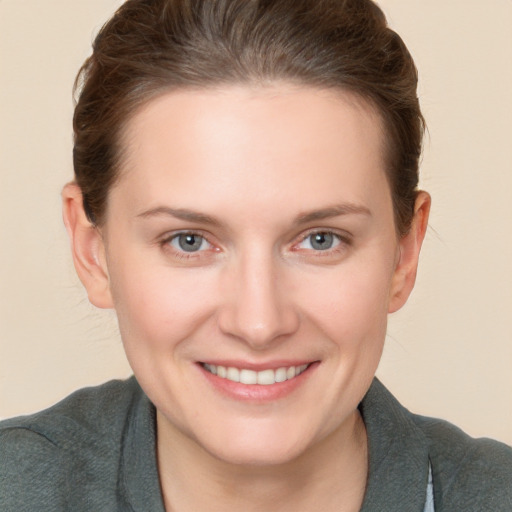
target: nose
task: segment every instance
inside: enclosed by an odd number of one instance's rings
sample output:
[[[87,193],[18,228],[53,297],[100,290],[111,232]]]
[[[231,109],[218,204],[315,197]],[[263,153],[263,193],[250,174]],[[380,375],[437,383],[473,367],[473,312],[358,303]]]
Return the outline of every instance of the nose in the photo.
[[[241,259],[234,268],[226,269],[223,289],[225,298],[218,317],[219,325],[222,332],[242,340],[255,350],[264,350],[277,341],[286,337],[297,331],[300,323],[300,317],[297,309],[294,305],[291,290],[286,288],[283,272],[279,270],[279,262],[275,262],[271,256],[253,253]]]

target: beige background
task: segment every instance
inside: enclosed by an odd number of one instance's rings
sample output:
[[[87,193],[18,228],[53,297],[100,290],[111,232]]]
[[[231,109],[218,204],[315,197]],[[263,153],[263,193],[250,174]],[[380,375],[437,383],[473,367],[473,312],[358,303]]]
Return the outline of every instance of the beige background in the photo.
[[[424,154],[422,186],[433,194],[433,210],[416,289],[407,307],[391,319],[387,347],[378,375],[405,405],[417,412],[447,418],[473,435],[494,437],[512,444],[512,27],[512,0],[381,0],[392,26],[402,35],[416,59],[421,78],[420,95],[430,132]],[[107,0],[0,0],[0,418],[44,408],[79,387],[129,375],[112,313],[94,310],[89,304],[73,271],[60,215],[59,191],[64,182],[71,179],[71,86],[78,67],[88,53],[93,34],[121,1]]]

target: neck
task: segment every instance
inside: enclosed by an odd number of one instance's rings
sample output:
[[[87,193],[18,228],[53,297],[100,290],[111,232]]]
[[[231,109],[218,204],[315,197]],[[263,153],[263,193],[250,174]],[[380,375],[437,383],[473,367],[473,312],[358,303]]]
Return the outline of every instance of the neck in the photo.
[[[359,511],[362,504],[367,478],[367,441],[365,427],[359,412],[355,411],[340,428],[318,442],[294,460],[269,466],[231,464],[215,457],[206,451],[194,441],[173,427],[157,412],[158,437],[157,450],[161,487],[167,512],[189,512],[203,510],[228,512],[243,510],[248,512],[266,510],[284,512],[300,510],[304,512],[322,510],[326,512]]]

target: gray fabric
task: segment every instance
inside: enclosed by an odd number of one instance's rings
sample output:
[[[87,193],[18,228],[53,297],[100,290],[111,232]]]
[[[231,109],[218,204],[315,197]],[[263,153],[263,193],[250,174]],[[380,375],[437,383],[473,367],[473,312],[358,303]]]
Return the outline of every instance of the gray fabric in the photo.
[[[102,386],[78,391],[56,406],[35,415],[0,422],[0,511],[5,512],[115,511],[150,512],[163,512],[155,455],[155,410],[133,377],[127,381],[113,381]],[[369,446],[369,478],[362,512],[424,511],[428,502],[429,460],[432,466],[435,512],[512,511],[512,449],[491,440],[474,440],[444,421],[412,415],[399,404],[376,379],[360,406],[368,432]]]
[[[512,448],[490,439],[472,439],[456,427],[442,420],[414,415],[401,406],[376,378],[360,406],[368,434],[370,456],[369,481],[362,510],[366,512],[379,510],[392,511],[422,511],[426,500],[429,460],[432,467],[435,512],[481,512],[485,511],[502,512],[512,512]]]
[[[160,493],[155,454],[155,416],[153,406],[142,392],[134,378],[125,382],[113,381],[99,387],[80,390],[50,409],[37,414],[0,423],[0,512],[86,512],[135,511],[164,512]]]

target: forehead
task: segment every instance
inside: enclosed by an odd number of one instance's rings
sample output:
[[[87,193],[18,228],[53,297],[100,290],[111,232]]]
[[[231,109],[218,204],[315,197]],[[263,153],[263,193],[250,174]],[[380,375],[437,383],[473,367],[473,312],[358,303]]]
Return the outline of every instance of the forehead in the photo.
[[[152,100],[134,115],[128,124],[122,138],[123,162],[118,188],[124,188],[135,203],[175,200],[179,190],[180,200],[187,201],[201,193],[204,204],[215,204],[215,196],[221,201],[226,199],[222,194],[230,194],[232,202],[259,198],[263,207],[266,201],[277,200],[285,203],[293,193],[305,195],[304,200],[314,203],[317,196],[333,203],[340,200],[369,201],[372,190],[385,185],[383,158],[383,139],[380,118],[370,106],[355,96],[339,91],[283,85],[264,87],[229,87],[218,89],[172,91]]]

